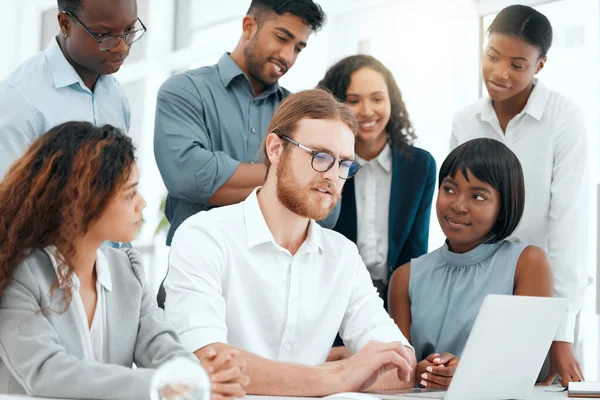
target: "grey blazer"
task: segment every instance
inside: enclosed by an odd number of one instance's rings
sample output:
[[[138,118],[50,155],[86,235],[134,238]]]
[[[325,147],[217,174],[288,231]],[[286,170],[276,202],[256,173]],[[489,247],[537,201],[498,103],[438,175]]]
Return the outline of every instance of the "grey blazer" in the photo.
[[[63,314],[62,289],[55,289],[52,303],[50,299],[50,289],[57,277],[48,255],[42,250],[36,250],[13,271],[13,279],[0,298],[0,394],[24,394],[49,397],[87,399],[148,399],[154,369],[173,357],[185,357],[198,361],[191,353],[185,351],[175,332],[165,320],[145,282],[144,272],[137,253],[131,249],[121,250],[102,247],[109,265],[113,290],[106,293],[106,307],[109,354],[109,363],[92,362],[83,358],[84,350],[74,328],[77,319],[74,311],[70,307]],[[138,369],[132,369],[133,362],[137,365]]]

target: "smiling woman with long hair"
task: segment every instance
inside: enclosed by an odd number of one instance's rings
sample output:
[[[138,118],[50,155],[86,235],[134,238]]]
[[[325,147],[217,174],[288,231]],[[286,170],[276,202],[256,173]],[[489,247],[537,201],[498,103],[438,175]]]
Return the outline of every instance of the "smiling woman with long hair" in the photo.
[[[429,152],[413,145],[416,137],[401,91],[391,71],[377,59],[368,55],[359,54],[347,57],[339,61],[328,70],[318,86],[329,91],[352,110],[359,123],[359,129],[355,144],[356,159],[363,167],[356,177],[346,183],[342,196],[340,215],[334,229],[355,243],[376,287],[386,306],[389,277],[397,267],[427,252],[432,199],[435,188],[436,162]],[[338,335],[328,360],[333,361],[349,355]]]
[[[415,146],[416,136],[400,89],[391,71],[380,60],[368,55],[360,54],[347,57],[339,61],[328,70],[317,86],[329,91],[352,110],[359,123],[359,129],[355,144],[356,159],[363,167],[354,179],[347,182],[343,193],[340,216],[334,229],[356,243],[360,253],[382,298],[386,302],[388,280],[395,269],[406,262],[427,252],[431,205],[435,186],[435,160],[429,152]]]
[[[133,250],[118,250],[101,245],[106,241],[128,242],[134,239],[142,221],[142,209],[147,205],[137,190],[139,175],[131,139],[112,126],[95,127],[87,122],[68,122],[53,128],[34,142],[25,154],[13,164],[0,186],[0,377],[0,393],[25,393],[31,395],[85,399],[148,399],[154,369],[173,357],[185,357],[197,363],[196,358],[181,346],[175,333],[165,321],[147,286],[139,257]],[[229,368],[229,375],[219,377],[231,384],[226,391],[218,385],[212,391],[228,398],[243,395],[242,387],[247,379],[238,367],[231,368],[234,355],[214,355],[204,365],[225,372]]]

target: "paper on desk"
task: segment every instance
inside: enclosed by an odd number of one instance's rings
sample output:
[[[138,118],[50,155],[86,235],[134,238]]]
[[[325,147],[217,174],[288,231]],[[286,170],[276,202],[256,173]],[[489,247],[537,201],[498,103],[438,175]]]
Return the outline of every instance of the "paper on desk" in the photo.
[[[570,382],[568,386],[568,392],[569,397],[600,397],[600,382],[587,381],[589,382]]]

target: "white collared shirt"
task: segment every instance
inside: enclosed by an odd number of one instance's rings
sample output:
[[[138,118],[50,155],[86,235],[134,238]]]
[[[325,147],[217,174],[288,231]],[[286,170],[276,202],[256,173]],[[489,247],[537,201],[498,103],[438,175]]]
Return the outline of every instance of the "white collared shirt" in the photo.
[[[389,216],[392,175],[392,153],[390,145],[387,144],[376,158],[368,161],[364,160],[357,155],[355,157],[362,167],[359,173],[354,177],[355,183],[355,193],[357,216],[357,246],[360,254],[373,280],[382,280],[387,283],[388,268],[387,264],[388,246]]]
[[[555,340],[573,342],[576,316],[583,304],[585,287],[587,283],[587,251],[588,173],[586,137],[586,129],[582,112],[574,103],[563,96],[550,90],[537,80],[523,111],[512,119],[503,133],[489,97],[484,98],[456,114],[453,123],[451,145],[452,149],[471,139],[483,137],[501,141],[515,153],[520,161],[524,172],[526,195],[524,214],[519,225],[511,237],[525,243],[536,245],[548,251],[554,274],[554,292],[556,297],[563,297],[569,300],[568,313],[555,336]]]
[[[58,44],[56,38],[52,38],[45,50],[24,62],[8,76],[0,82],[0,149],[0,181],[3,178],[12,163],[24,154],[29,145],[39,137],[55,126],[68,121],[86,121],[98,126],[110,124],[127,133],[130,125],[130,108],[123,89],[112,75],[101,75],[96,82],[93,93],[86,86],[71,64],[67,61]]]
[[[370,339],[385,342],[400,341],[407,345],[407,341],[385,310],[355,245],[339,233],[325,229],[311,220],[307,238],[294,256],[287,250],[277,245],[263,217],[255,190],[244,202],[196,214],[185,221],[175,233],[169,257],[169,270],[165,283],[166,297],[165,316],[174,326],[187,350],[193,352],[211,343],[220,342],[231,344],[268,359],[315,365],[325,362],[338,330],[350,350],[357,353]]]
[[[106,291],[112,291],[112,286],[110,272],[106,258],[100,249],[98,249],[96,263],[95,267],[97,276],[96,285],[97,299],[95,311],[91,327],[89,327],[87,316],[80,293],[80,282],[76,274],[72,273],[72,299],[69,307],[73,307],[77,316],[77,324],[74,328],[77,332],[80,339],[86,360],[94,361],[105,363],[109,362],[108,355],[108,339],[106,305]],[[56,272],[58,266],[57,261],[54,255],[56,250],[55,246],[49,246],[43,250],[49,255],[49,257]],[[59,281],[59,287],[64,289],[64,282],[61,278]]]

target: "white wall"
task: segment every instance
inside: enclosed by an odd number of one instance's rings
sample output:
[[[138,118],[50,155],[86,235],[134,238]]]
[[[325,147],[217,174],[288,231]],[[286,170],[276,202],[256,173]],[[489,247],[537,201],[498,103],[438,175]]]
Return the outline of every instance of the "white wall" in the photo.
[[[328,22],[323,30],[310,39],[307,49],[303,51],[293,69],[280,82],[292,91],[314,87],[329,67],[343,57],[357,53],[361,50],[378,58],[391,69],[400,88],[419,139],[417,145],[430,151],[436,159],[439,168],[449,149],[450,128],[454,112],[477,99],[479,95],[479,20],[476,4],[470,0],[457,0],[450,2],[442,0],[418,1],[409,0],[399,1],[381,0],[374,2],[345,2],[333,1],[321,2],[328,16]],[[430,228],[430,248],[439,247],[445,240],[433,213]]]
[[[0,29],[0,33],[4,36],[10,32],[15,32],[18,30],[19,14],[21,10],[17,2],[10,1],[3,5],[3,25]],[[3,46],[3,51],[5,58],[0,64],[0,78],[11,72],[19,58],[18,55],[19,40],[5,40],[5,44]]]

